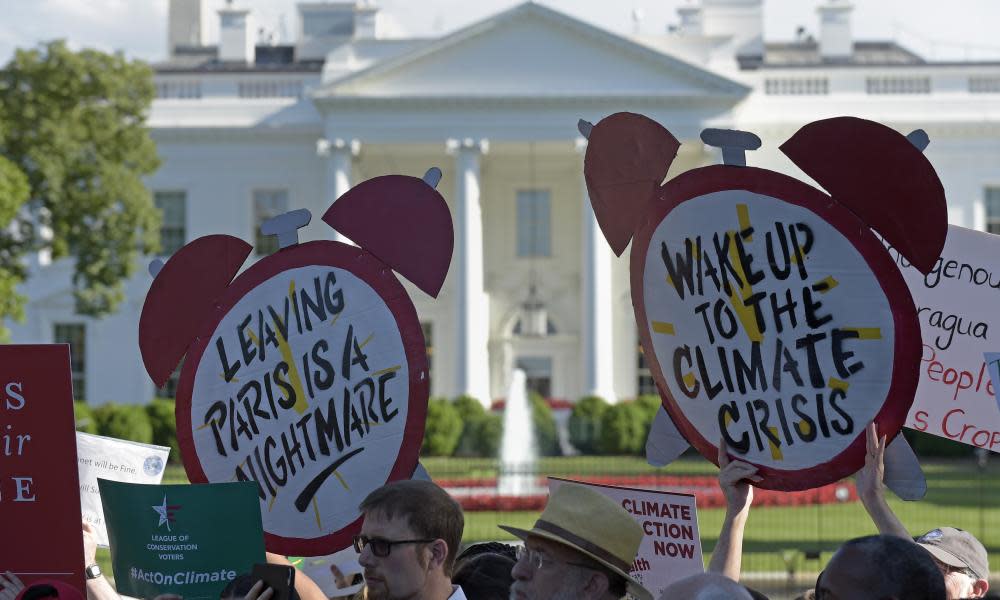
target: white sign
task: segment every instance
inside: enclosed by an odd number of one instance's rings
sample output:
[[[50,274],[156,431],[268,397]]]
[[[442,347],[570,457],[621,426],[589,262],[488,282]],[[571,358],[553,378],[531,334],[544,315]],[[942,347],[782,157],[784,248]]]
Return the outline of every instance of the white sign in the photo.
[[[914,401],[906,422],[907,427],[994,451],[1000,451],[1000,415],[985,353],[1000,352],[1000,269],[996,257],[1000,256],[1000,237],[951,225],[943,252],[934,267],[925,277],[892,247],[888,249],[904,276],[918,310],[923,344],[919,383]]]
[[[409,366],[398,324],[388,305],[370,285],[349,271],[323,265],[310,265],[279,272],[242,296],[217,325],[196,372],[193,387],[190,432],[200,465],[208,481],[254,480],[259,483],[265,532],[285,538],[313,540],[342,530],[359,519],[358,501],[387,481],[402,447],[408,416]]]
[[[697,518],[696,499],[694,495],[655,490],[647,490],[594,484],[554,478],[549,478],[550,493],[561,484],[566,483],[585,486],[613,500],[632,516],[643,529],[644,536],[629,574],[658,599],[664,587],[675,581],[688,576],[704,572],[704,565]]]
[[[108,547],[108,540],[101,498],[97,482],[98,478],[122,482],[146,484],[160,484],[171,448],[76,432],[82,518],[96,528],[98,546]]]
[[[891,387],[896,335],[891,304],[867,260],[853,243],[822,217],[808,209],[766,195],[728,189],[679,204],[659,223],[649,243],[643,276],[645,309],[654,352],[668,389],[687,423],[701,438],[714,442],[722,436],[741,460],[780,470],[810,470],[841,456],[883,407]]]

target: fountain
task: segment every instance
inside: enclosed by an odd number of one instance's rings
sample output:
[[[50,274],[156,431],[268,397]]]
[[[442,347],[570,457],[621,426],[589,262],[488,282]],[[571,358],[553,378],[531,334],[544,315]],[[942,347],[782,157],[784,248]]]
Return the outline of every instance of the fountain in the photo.
[[[535,480],[537,454],[531,410],[528,400],[525,372],[516,368],[512,374],[503,416],[503,430],[500,453],[500,475],[497,482],[497,493],[501,496],[521,496],[539,493],[539,487]]]

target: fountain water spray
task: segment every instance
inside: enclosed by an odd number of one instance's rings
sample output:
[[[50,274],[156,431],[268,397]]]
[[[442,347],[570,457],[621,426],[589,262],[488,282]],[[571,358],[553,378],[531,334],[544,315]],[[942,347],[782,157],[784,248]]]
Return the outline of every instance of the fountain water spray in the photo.
[[[535,478],[537,454],[531,410],[528,400],[525,372],[517,368],[512,374],[510,385],[508,389],[503,417],[503,430],[500,457],[500,476],[498,480],[498,495],[523,495],[537,492]]]

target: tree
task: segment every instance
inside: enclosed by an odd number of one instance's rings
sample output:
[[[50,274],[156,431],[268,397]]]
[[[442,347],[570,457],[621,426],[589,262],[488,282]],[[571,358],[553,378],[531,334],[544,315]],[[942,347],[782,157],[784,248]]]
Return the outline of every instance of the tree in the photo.
[[[113,311],[124,296],[123,281],[133,273],[139,252],[150,254],[158,250],[159,212],[155,208],[141,178],[154,172],[160,163],[144,120],[154,95],[151,69],[144,62],[127,60],[122,54],[108,54],[93,50],[72,51],[60,40],[29,50],[19,50],[0,73],[0,158],[0,220],[0,317],[19,317],[24,300],[14,290],[29,275],[22,260],[27,253],[48,248],[53,258],[76,257],[73,284],[77,312],[96,317]]]

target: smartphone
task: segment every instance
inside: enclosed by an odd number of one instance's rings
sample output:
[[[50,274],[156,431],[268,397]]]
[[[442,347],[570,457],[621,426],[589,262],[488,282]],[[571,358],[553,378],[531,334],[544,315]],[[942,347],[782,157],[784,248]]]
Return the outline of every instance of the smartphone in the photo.
[[[295,568],[287,565],[261,564],[254,564],[251,574],[255,580],[263,580],[267,586],[275,590],[271,600],[292,600],[294,587],[295,573]]]

